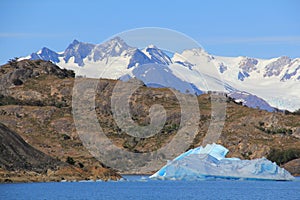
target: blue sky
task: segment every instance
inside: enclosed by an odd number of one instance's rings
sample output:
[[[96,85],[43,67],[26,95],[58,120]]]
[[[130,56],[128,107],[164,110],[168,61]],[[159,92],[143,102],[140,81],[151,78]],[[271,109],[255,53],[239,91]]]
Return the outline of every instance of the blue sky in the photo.
[[[235,1],[231,0],[221,1],[212,0],[208,1],[175,1],[154,0],[150,1],[117,1],[113,0],[105,1],[84,1],[80,0],[72,1],[54,0],[50,1],[32,0],[1,0],[0,5],[0,43],[1,47],[0,54],[0,64],[4,63],[11,58],[27,55],[40,49],[45,46],[56,51],[62,51],[75,39],[85,42],[100,43],[115,34],[130,29],[145,27],[160,27],[172,29],[183,33],[198,41],[208,52],[215,55],[236,56],[243,56],[267,58],[285,55],[292,57],[300,57],[300,3],[296,0],[270,0]]]

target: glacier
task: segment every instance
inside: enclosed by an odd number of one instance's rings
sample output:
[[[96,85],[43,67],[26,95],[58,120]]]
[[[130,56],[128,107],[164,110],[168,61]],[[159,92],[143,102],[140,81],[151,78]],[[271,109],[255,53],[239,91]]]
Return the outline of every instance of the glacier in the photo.
[[[242,160],[238,158],[227,158],[225,157],[229,150],[221,145],[213,143],[214,144],[207,144],[204,148],[201,146],[190,150],[178,156],[174,160],[170,161],[158,171],[149,177],[150,179],[161,180],[211,180],[217,179],[250,180],[267,180],[290,181],[295,179],[287,170],[280,168],[277,164],[272,162],[265,158],[250,160]]]

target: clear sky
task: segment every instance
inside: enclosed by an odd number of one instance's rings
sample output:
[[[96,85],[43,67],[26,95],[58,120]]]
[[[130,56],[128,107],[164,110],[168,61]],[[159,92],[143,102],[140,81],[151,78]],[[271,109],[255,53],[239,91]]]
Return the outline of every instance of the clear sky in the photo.
[[[113,35],[129,29],[145,27],[162,27],[179,31],[195,39],[210,53],[215,55],[236,56],[244,56],[264,58],[277,57],[283,55],[294,57],[300,57],[300,0],[251,0],[246,1],[240,0],[209,0],[205,1],[197,0],[193,1],[185,0],[178,1],[156,0],[137,1],[125,0],[109,0],[105,1],[73,0],[68,1],[58,0],[0,0],[0,7],[0,65],[14,57],[24,56],[37,51],[44,46],[56,51],[62,51],[75,39],[85,42],[100,43]]]

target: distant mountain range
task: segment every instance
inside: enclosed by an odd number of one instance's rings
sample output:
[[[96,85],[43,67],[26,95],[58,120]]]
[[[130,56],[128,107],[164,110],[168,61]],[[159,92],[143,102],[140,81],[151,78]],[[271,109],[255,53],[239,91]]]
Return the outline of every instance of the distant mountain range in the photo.
[[[202,49],[188,49],[180,53],[176,52],[172,55],[161,49],[153,45],[141,49],[130,46],[118,36],[106,42],[98,45],[76,41],[75,39],[64,51],[59,53],[44,47],[39,51],[21,59],[40,59],[53,62],[61,67],[74,70],[77,76],[83,76],[97,78],[105,78],[127,80],[134,77],[141,80],[147,85],[153,87],[171,87],[185,93],[194,93],[199,94],[211,91],[217,91],[226,93],[237,101],[247,106],[272,111],[276,108],[294,111],[300,108],[300,58],[292,59],[286,56],[269,59],[261,59],[245,57],[224,57],[211,55]]]

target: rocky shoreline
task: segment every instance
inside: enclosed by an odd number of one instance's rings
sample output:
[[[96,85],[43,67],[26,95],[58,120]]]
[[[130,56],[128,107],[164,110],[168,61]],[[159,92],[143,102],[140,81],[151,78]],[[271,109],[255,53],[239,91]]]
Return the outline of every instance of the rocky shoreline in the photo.
[[[95,167],[93,169],[87,170],[78,169],[71,166],[65,166],[67,167],[62,167],[56,170],[48,170],[44,173],[39,173],[32,171],[26,171],[22,170],[14,171],[7,171],[0,168],[0,183],[19,183],[42,182],[61,182],[65,181],[70,182],[74,182],[86,180],[97,181],[95,180],[107,181],[111,181],[109,180],[115,181],[120,180],[122,177],[116,173],[112,173],[111,171],[102,169]]]

